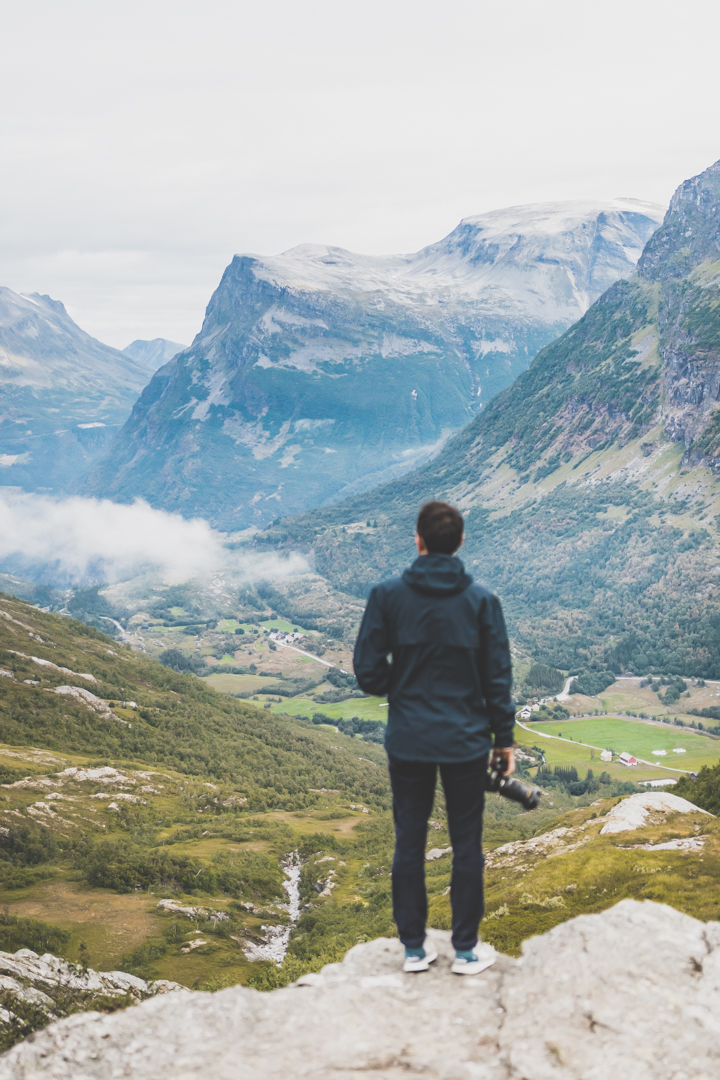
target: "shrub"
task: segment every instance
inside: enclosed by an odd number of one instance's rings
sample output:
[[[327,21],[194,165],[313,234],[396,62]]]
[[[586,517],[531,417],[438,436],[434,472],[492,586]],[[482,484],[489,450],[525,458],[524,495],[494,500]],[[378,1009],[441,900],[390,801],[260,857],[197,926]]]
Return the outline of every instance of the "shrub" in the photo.
[[[615,682],[615,674],[609,671],[605,671],[600,673],[588,672],[584,672],[580,675],[575,677],[570,688],[570,693],[575,693],[582,694],[586,696],[597,696]]]
[[[564,684],[564,677],[562,672],[548,665],[536,663],[531,667],[524,680],[524,687],[531,692],[539,692],[556,693],[561,690]]]
[[[194,655],[187,655],[177,648],[172,648],[165,651],[159,655],[158,660],[164,666],[180,673],[188,673],[203,674],[207,669],[207,665],[201,658]]]

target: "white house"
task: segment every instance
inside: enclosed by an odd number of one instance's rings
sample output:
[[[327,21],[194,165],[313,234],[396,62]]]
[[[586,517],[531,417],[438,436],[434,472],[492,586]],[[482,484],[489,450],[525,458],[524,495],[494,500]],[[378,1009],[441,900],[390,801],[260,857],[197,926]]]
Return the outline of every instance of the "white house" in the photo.
[[[608,762],[612,761],[613,754],[611,750],[606,749],[601,751],[600,756],[600,760],[603,761]]]
[[[627,752],[622,752],[619,756],[618,761],[624,765],[629,766],[636,766],[638,763],[637,759],[631,755]]]
[[[530,718],[532,714],[531,708],[529,706],[525,706],[521,711],[520,715],[522,720],[526,720]]]

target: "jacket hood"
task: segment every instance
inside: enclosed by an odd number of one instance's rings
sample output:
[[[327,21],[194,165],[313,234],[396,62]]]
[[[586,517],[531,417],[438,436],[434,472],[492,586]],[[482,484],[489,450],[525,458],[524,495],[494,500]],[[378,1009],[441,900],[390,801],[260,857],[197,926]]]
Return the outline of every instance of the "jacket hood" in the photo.
[[[464,591],[472,584],[473,578],[465,572],[464,566],[460,559],[455,556],[438,553],[431,553],[417,558],[411,566],[402,575],[403,582],[416,591],[424,595],[441,597],[455,595]]]

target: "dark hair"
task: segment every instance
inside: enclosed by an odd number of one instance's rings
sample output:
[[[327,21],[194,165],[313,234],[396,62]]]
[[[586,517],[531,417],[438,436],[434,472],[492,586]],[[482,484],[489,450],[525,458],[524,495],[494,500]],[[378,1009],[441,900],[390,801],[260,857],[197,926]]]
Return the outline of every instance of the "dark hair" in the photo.
[[[464,528],[463,518],[456,508],[445,502],[433,501],[425,504],[421,507],[418,517],[416,527],[417,533],[423,541],[429,553],[437,553],[452,554],[459,548],[463,538]]]

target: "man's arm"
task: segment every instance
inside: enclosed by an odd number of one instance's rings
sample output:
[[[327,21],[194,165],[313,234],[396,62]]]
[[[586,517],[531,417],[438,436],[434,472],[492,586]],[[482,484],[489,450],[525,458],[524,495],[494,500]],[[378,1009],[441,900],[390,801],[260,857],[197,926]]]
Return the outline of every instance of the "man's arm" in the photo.
[[[480,613],[480,672],[482,688],[490,719],[496,753],[493,757],[502,757],[508,767],[505,771],[510,773],[514,767],[513,755],[506,752],[512,748],[514,739],[515,708],[511,695],[512,671],[509,643],[500,601],[491,594]]]
[[[389,632],[379,598],[377,587],[371,591],[355,646],[353,659],[355,675],[361,689],[366,693],[381,696],[387,693],[390,686],[391,666],[387,658],[391,646]]]

